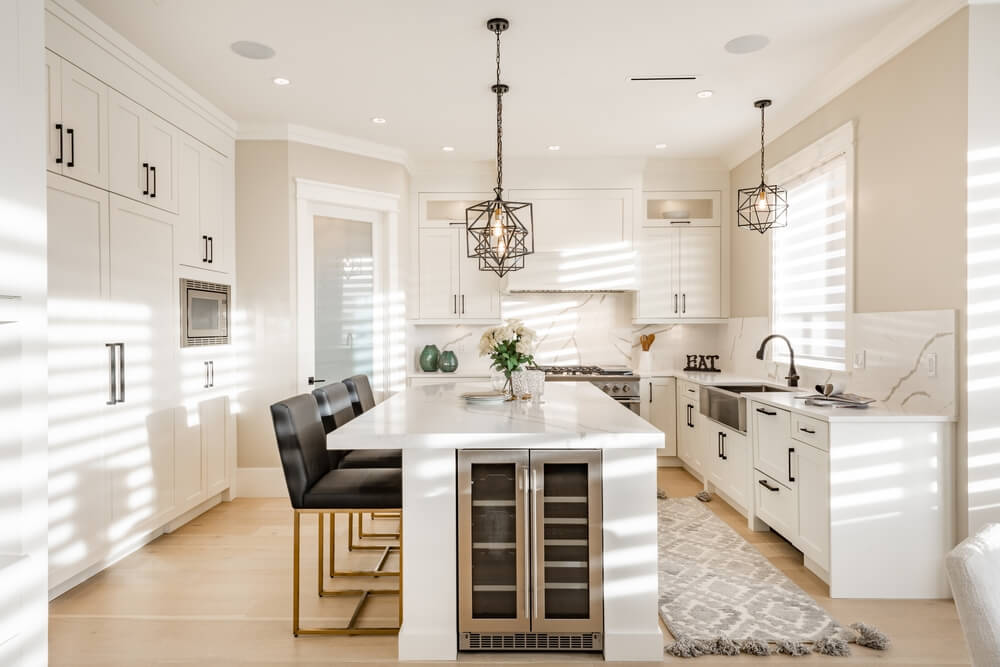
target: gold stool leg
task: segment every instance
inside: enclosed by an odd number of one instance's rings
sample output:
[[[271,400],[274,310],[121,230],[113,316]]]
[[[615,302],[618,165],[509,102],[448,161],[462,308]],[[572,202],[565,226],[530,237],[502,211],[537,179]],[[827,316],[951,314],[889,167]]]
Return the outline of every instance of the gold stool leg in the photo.
[[[364,529],[364,513],[359,513],[359,525],[358,530],[359,538],[364,539],[368,538],[379,539],[399,539],[399,533],[397,532],[386,533],[378,532],[366,532]],[[379,518],[390,518],[392,515],[378,514]],[[376,517],[377,513],[372,512],[369,515],[373,521]]]
[[[323,572],[324,544],[324,514],[330,514],[330,534],[332,542],[335,534],[335,512],[316,512],[318,516],[317,553],[319,561],[318,568],[318,592],[321,597],[348,596],[354,595],[360,597],[346,626],[338,628],[329,627],[311,628],[300,627],[300,550],[301,534],[300,525],[301,515],[309,510],[294,510],[293,524],[293,635],[297,637],[301,635],[385,635],[398,634],[399,627],[381,627],[361,628],[354,626],[365,604],[370,597],[378,595],[401,595],[401,589],[358,589],[327,591],[323,589]],[[384,563],[387,553],[379,561],[379,568]],[[331,545],[331,555],[335,552]],[[373,576],[369,574],[359,576]]]

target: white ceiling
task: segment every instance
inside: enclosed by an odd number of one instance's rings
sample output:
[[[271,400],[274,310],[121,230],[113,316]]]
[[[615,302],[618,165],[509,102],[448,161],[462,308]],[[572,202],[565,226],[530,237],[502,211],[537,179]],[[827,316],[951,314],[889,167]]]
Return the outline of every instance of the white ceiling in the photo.
[[[495,102],[489,88],[494,77],[494,39],[484,22],[494,15],[511,19],[511,29],[503,35],[503,79],[512,89],[504,99],[505,156],[551,156],[548,145],[561,145],[560,156],[718,157],[749,146],[760,129],[754,98],[773,97],[776,113],[915,4],[915,0],[617,0],[519,0],[476,2],[465,0],[355,0],[82,0],[83,5],[240,123],[294,123],[402,148],[415,158],[484,159],[495,153]],[[763,52],[733,56],[722,49],[727,40],[748,33],[766,34],[772,41]],[[272,60],[254,61],[235,56],[228,48],[236,40],[256,40],[272,46],[278,54]],[[637,74],[697,74],[697,82],[632,83],[625,78]],[[290,78],[290,86],[278,87],[270,81],[277,76]],[[715,90],[710,99],[695,98],[701,89]],[[373,115],[387,118],[385,125],[371,124]],[[442,145],[455,146],[455,153],[441,154]]]

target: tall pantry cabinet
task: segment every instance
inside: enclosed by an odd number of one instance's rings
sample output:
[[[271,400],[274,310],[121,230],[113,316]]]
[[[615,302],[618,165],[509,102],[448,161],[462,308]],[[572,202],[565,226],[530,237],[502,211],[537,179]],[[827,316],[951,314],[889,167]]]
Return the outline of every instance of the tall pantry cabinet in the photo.
[[[232,345],[181,348],[179,279],[183,278],[234,285],[234,138],[200,107],[190,107],[153,76],[137,76],[146,64],[135,59],[128,69],[92,40],[68,9],[47,6],[48,149],[49,385],[49,595],[56,596],[162,532],[171,530],[234,492],[236,438],[231,400],[236,390]]]

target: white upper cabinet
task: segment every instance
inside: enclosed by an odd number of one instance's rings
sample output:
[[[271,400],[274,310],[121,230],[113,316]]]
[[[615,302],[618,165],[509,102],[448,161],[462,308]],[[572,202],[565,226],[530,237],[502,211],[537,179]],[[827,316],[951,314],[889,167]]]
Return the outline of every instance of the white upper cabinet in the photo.
[[[679,236],[679,265],[677,289],[681,300],[680,317],[685,318],[721,318],[721,239],[720,228],[706,228],[677,229]]]
[[[629,189],[597,189],[543,190],[509,190],[507,197],[515,201],[531,202],[533,209],[533,219],[539,222],[534,227],[534,250],[539,253],[564,251],[599,252],[617,249],[631,245],[633,221],[633,191]]]
[[[639,259],[639,284],[636,296],[636,321],[647,321],[683,319],[712,319],[721,317],[722,283],[721,248],[721,229],[711,227],[685,228],[663,227],[643,227],[639,233],[638,247]]]
[[[717,227],[721,225],[721,193],[717,191],[691,191],[679,192],[658,191],[644,193],[644,225],[651,226],[710,226]]]
[[[178,189],[177,184],[177,172],[180,132],[171,125],[135,102],[115,91],[111,91],[109,104],[110,128],[110,189],[114,192],[171,212],[177,212]]]
[[[491,194],[477,193],[420,193],[418,197],[419,215],[418,246],[416,253],[419,286],[418,293],[418,320],[433,321],[465,320],[484,323],[497,321],[500,317],[499,279],[494,273],[479,271],[477,260],[467,257],[465,211],[467,207],[491,198]]]
[[[51,52],[46,52],[46,71],[49,97],[47,126],[48,130],[47,169],[101,188],[107,188],[109,183],[108,133],[109,129],[108,111],[109,89],[105,84]]]
[[[232,272],[232,245],[229,201],[233,193],[228,185],[231,179],[227,179],[228,160],[193,138],[182,135],[179,149],[178,188],[178,218],[176,224],[176,238],[178,263],[188,266],[226,273]]]

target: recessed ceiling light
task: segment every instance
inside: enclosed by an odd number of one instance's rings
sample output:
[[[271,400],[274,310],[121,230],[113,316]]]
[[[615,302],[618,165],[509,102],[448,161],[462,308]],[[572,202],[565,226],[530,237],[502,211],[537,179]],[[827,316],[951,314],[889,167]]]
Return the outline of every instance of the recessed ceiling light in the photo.
[[[371,122],[375,124],[384,124],[386,123],[386,119],[382,117],[371,117]]]
[[[282,77],[276,77],[273,79],[273,83],[278,86],[286,86],[290,84],[290,80],[286,78]]]
[[[547,150],[554,151],[558,151],[562,148],[558,145],[549,145]]]
[[[771,42],[766,35],[750,34],[734,38],[726,43],[724,47],[727,52],[734,54],[745,54],[755,52],[764,48]]]
[[[713,90],[701,90],[696,94],[698,98],[703,99],[710,98],[713,94]]]
[[[445,152],[452,152],[456,149],[452,146],[442,146],[441,150]]]
[[[236,54],[246,58],[257,60],[272,59],[275,55],[274,49],[262,43],[251,41],[242,40],[234,42],[230,45],[230,49]]]
[[[655,145],[656,150],[657,149],[665,149],[667,146],[667,144],[663,143],[659,143]]]

